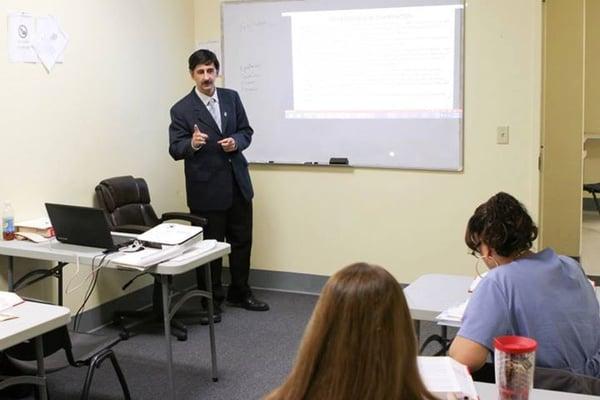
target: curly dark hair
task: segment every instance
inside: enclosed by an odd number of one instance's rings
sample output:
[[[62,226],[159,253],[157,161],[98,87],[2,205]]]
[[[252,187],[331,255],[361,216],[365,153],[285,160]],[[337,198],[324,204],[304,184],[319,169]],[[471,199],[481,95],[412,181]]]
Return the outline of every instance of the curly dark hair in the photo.
[[[468,222],[465,235],[465,243],[472,250],[477,251],[479,246],[483,243],[492,248],[501,256],[506,257],[514,256],[530,249],[533,241],[537,238],[538,230],[524,206],[515,198],[509,194],[503,192],[499,192],[484,203],[477,207],[473,215]]]

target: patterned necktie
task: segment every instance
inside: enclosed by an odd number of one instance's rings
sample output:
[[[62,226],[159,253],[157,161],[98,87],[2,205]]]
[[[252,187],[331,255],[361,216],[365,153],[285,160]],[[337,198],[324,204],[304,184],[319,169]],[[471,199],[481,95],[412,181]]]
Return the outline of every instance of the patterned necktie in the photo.
[[[214,98],[210,98],[209,102],[208,103],[207,108],[219,128],[220,130],[221,128],[221,119],[216,106],[216,101]]]

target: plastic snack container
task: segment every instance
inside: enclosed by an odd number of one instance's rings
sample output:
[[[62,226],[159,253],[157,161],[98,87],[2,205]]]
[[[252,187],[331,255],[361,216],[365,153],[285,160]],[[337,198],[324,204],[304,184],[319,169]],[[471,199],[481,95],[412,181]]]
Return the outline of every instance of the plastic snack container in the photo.
[[[494,358],[496,383],[499,393],[498,400],[528,400],[530,391],[533,385],[533,380],[535,365],[535,353],[537,346],[537,342],[533,339],[527,337],[517,336],[502,336],[494,338]]]

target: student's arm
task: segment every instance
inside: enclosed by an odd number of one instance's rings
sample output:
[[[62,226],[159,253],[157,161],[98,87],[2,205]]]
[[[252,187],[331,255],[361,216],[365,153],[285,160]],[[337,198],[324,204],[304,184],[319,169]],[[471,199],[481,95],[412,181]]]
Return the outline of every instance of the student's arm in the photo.
[[[469,339],[457,335],[453,341],[449,350],[449,356],[468,367],[470,372],[476,371],[484,365],[486,361],[488,353],[488,349],[480,344]]]
[[[460,328],[449,350],[449,355],[458,361],[468,366],[471,372],[478,370],[485,364],[487,357],[493,346],[493,337],[513,334],[505,292],[496,281],[488,274],[478,285],[471,298],[464,313]]]

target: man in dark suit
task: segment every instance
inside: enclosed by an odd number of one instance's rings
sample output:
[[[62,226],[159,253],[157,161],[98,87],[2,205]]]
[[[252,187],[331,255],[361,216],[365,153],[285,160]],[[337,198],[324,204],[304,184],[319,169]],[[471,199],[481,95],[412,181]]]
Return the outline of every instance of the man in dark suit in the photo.
[[[171,122],[169,129],[169,153],[176,160],[184,159],[187,199],[187,203],[192,213],[207,218],[208,224],[204,228],[204,237],[221,241],[227,240],[231,245],[230,263],[231,281],[227,294],[227,304],[255,311],[267,311],[269,306],[254,297],[248,284],[252,238],[252,204],[253,192],[247,161],[241,152],[251,144],[252,131],[238,93],[232,90],[214,87],[219,70],[219,62],[214,53],[208,50],[198,50],[189,57],[189,72],[196,84],[190,93],[177,102],[170,110]],[[222,260],[211,262],[211,267],[214,298],[218,307],[225,297],[221,279]],[[202,274],[197,270],[199,284],[204,285]]]

